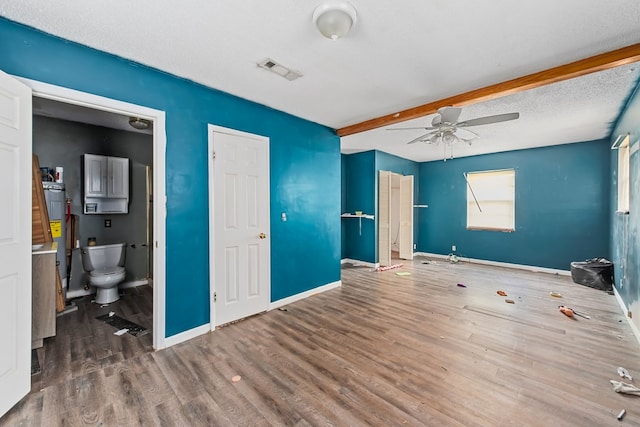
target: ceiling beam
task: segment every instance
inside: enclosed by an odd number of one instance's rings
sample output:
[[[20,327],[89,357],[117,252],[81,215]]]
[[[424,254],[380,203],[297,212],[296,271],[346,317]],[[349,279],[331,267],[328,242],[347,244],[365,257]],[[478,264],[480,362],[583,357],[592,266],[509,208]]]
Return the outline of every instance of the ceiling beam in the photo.
[[[362,122],[341,128],[336,131],[338,136],[345,136],[417,118],[436,113],[439,108],[447,106],[455,106],[459,107],[489,100],[581,76],[640,61],[640,43],[636,44],[535,73],[460,94]]]

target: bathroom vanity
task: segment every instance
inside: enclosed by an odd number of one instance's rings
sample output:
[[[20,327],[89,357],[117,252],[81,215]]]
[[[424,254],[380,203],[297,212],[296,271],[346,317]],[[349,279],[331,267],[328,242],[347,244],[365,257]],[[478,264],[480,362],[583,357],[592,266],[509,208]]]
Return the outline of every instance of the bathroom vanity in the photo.
[[[32,349],[42,347],[44,338],[55,336],[56,332],[56,262],[57,242],[51,242],[32,246]]]

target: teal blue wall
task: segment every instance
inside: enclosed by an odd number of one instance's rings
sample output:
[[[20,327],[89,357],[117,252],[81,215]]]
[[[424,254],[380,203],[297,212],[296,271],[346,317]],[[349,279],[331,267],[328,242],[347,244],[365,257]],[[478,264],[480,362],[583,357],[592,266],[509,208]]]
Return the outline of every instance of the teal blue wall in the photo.
[[[377,242],[378,220],[377,216],[378,196],[378,181],[379,171],[383,170],[405,175],[414,175],[414,185],[417,192],[417,176],[420,168],[416,162],[375,150],[343,156],[343,197],[345,209],[342,211],[353,213],[357,211],[375,215],[375,220],[362,220],[362,229],[360,233],[359,219],[343,219],[343,235],[342,258],[346,258],[373,263],[378,262],[378,247]]]
[[[376,214],[376,192],[375,151],[364,152],[344,156],[345,168],[345,180],[346,194],[345,201],[346,205],[345,212],[353,213],[357,211],[361,211],[366,214]],[[342,257],[372,263],[376,262],[376,246],[375,241],[376,231],[374,221],[365,219],[347,218],[342,220],[344,233],[344,244]],[[360,220],[363,224],[360,232],[359,224]]]
[[[609,252],[609,195],[610,151],[606,140],[580,143],[453,159],[446,162],[441,161],[422,163],[420,167],[419,200],[429,206],[421,216],[417,251],[438,254],[450,254],[452,245],[457,245],[457,253],[465,257],[502,262],[569,270],[571,262],[596,257],[607,257]],[[463,172],[503,169],[514,168],[516,173],[515,217],[516,230],[512,233],[466,229],[466,183]]]
[[[629,310],[640,301],[640,156],[637,152],[630,155],[630,205],[629,214],[616,214],[617,204],[617,150],[611,150],[611,203],[609,211],[612,232],[611,237],[611,259],[614,264],[615,287]],[[640,138],[640,84],[638,84],[634,93],[627,103],[612,133],[612,143],[616,136],[629,134],[632,148],[637,145]]]
[[[273,301],[340,280],[340,166],[339,139],[331,129],[274,110],[114,56],[45,34],[0,18],[0,67],[4,72],[52,84],[165,111],[167,139],[166,166],[167,207],[166,236],[166,335],[170,336],[209,322],[209,308],[207,127],[209,123],[270,137],[272,297]],[[280,222],[280,212],[287,212],[288,222]]]

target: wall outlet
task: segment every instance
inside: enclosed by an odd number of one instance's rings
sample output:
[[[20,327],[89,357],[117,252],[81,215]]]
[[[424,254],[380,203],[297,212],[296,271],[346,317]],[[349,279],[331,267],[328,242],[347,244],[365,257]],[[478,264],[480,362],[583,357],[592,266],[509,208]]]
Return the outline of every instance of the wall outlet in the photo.
[[[451,249],[453,253],[454,252],[456,251],[456,245],[452,245]]]
[[[413,249],[416,250],[417,248],[417,244],[414,243],[413,245]]]
[[[106,228],[110,228],[111,226],[111,220],[109,219],[105,219],[104,223],[104,227]]]

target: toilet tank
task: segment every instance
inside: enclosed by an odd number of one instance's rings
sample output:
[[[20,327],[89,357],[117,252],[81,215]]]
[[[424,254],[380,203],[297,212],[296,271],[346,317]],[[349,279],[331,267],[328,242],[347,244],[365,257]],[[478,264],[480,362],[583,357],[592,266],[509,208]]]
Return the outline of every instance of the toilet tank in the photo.
[[[90,246],[83,247],[81,251],[83,268],[87,271],[91,271],[96,269],[119,266],[124,266],[125,258],[125,251],[126,243],[119,243],[117,244]]]

